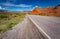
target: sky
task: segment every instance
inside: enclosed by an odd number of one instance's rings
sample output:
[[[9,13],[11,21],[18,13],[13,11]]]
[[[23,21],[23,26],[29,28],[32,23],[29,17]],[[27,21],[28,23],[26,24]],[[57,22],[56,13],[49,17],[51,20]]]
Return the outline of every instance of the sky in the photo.
[[[0,0],[0,9],[2,9],[12,11],[30,11],[34,9],[36,7],[47,8],[45,7],[51,6],[55,6],[59,4],[60,4],[60,0]]]

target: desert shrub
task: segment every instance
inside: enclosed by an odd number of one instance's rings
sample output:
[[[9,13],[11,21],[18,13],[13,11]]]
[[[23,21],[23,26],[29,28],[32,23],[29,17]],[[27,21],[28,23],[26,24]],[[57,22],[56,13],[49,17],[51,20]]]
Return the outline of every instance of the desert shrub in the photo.
[[[7,31],[7,29],[0,29],[0,33],[3,32]]]
[[[0,26],[1,26],[0,28],[0,32],[5,32],[5,31],[11,30],[14,25],[18,24],[19,22],[21,22],[24,18],[25,17],[25,14],[15,14],[15,13],[14,14],[0,14],[0,18],[1,20],[0,20]],[[1,27],[4,29],[1,29]],[[3,27],[2,27],[3,26]]]
[[[6,15],[0,15],[0,18],[8,18],[8,16]]]
[[[16,15],[13,17],[18,17]]]
[[[9,29],[11,29],[13,26],[12,27],[13,23],[9,23],[7,27]]]

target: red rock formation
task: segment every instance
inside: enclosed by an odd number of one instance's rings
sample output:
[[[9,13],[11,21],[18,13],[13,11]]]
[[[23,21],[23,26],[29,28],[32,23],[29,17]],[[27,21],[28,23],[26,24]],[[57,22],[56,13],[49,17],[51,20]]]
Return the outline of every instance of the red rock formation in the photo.
[[[51,15],[59,15],[60,17],[60,5],[59,5],[55,7],[54,7],[42,8],[36,7],[32,12],[31,10],[30,14],[40,14]]]

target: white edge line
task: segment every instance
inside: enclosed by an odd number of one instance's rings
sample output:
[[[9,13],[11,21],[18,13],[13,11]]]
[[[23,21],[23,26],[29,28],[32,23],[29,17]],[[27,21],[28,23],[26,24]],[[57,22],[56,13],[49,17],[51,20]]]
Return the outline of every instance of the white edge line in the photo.
[[[28,16],[30,19],[38,28],[40,30],[49,38],[47,39],[51,39],[51,37],[44,32],[39,26],[40,25],[38,25],[33,21],[31,17]]]

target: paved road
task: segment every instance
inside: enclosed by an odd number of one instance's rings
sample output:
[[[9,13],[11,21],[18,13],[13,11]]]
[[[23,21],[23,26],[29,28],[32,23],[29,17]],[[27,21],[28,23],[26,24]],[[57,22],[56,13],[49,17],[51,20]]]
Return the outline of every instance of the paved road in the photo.
[[[35,26],[28,18],[27,16],[26,18],[23,22],[18,24],[14,27],[13,28],[12,30],[6,32],[6,34],[1,38],[6,39],[45,39],[43,36],[38,30]]]
[[[34,15],[30,15],[29,18],[30,19],[34,22],[36,23],[34,24],[38,25],[38,28],[41,28],[41,31],[43,34],[42,30],[43,32],[44,30],[44,34],[51,39],[60,39],[60,17],[54,17],[44,16],[40,16],[36,15],[38,16]]]

